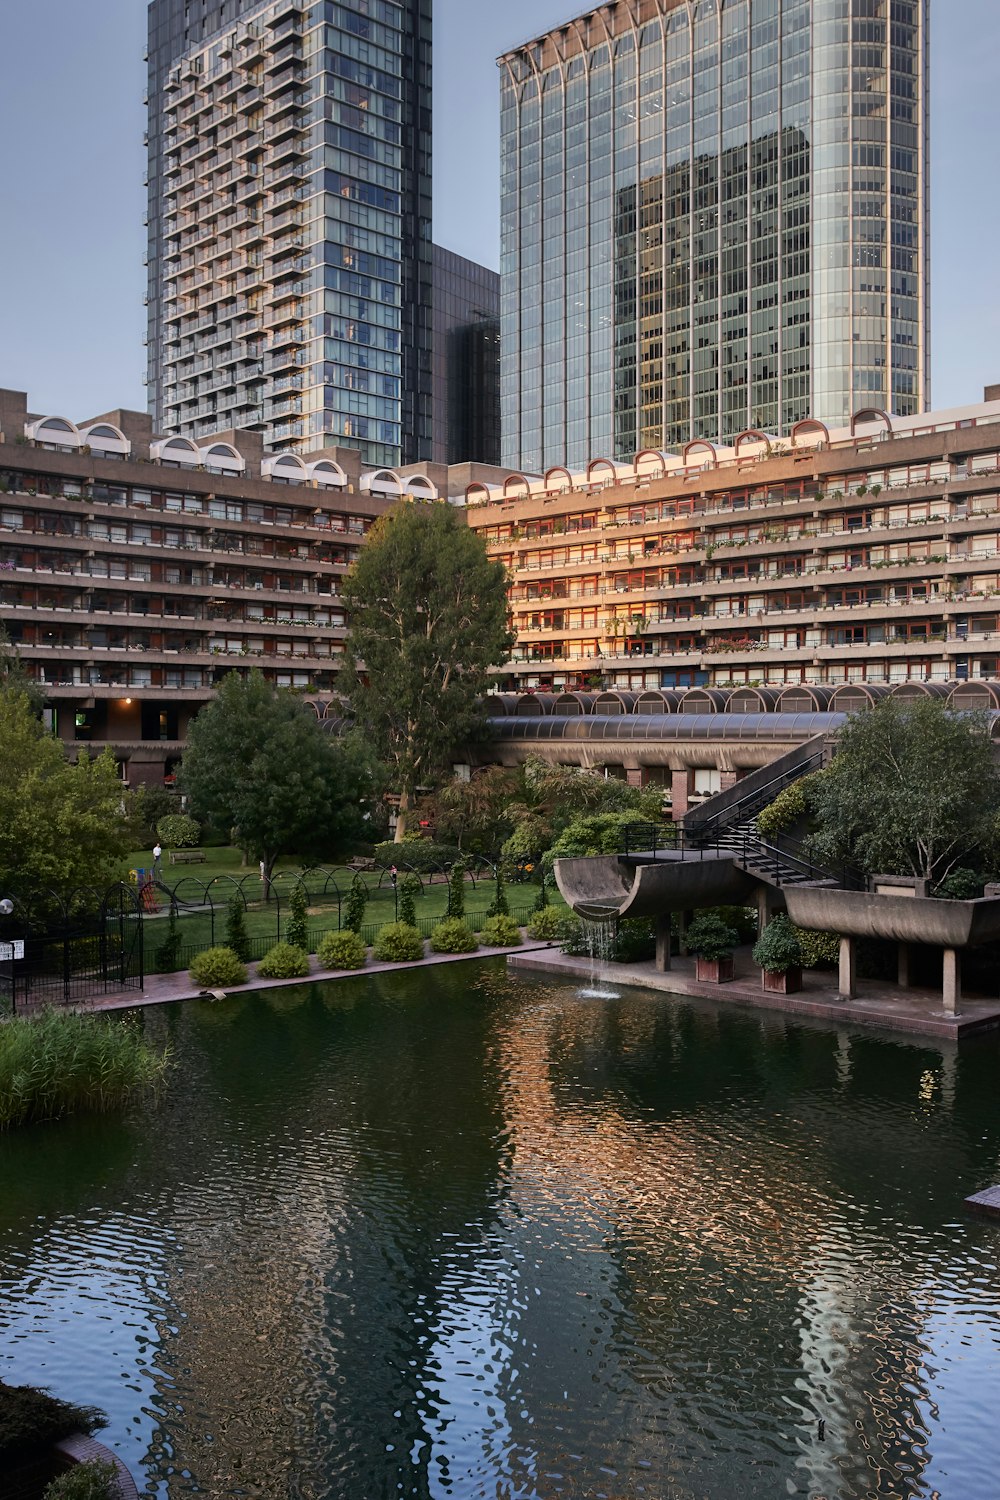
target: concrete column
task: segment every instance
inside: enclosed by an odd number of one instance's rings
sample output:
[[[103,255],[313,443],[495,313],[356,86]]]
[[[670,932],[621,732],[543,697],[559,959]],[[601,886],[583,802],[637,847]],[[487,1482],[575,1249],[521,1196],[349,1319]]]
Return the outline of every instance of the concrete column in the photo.
[[[943,951],[943,1007],[946,1014],[953,1016],[959,1014],[961,1002],[961,963],[959,950],[946,948]]]
[[[675,820],[688,812],[690,794],[693,789],[693,772],[687,769],[673,771],[671,777],[672,815]]]
[[[671,919],[669,913],[665,916],[658,918],[656,924],[656,946],[655,965],[657,972],[664,973],[671,970]]]
[[[839,997],[844,1000],[852,1000],[856,998],[857,992],[856,969],[856,953],[854,938],[842,936],[840,940],[839,965]]]
[[[910,953],[909,944],[901,942],[898,946],[898,984],[901,989],[909,989],[910,981]]]
[[[786,909],[784,900],[780,892],[774,888],[762,885],[757,892],[758,936],[762,934],[772,916]]]

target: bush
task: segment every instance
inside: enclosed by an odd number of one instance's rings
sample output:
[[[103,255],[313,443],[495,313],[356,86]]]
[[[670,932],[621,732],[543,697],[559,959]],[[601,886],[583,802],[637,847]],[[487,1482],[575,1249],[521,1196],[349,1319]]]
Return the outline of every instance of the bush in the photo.
[[[151,848],[159,839],[159,825],[162,820],[180,811],[180,794],[163,787],[140,785],[127,798],[128,819],[133,833],[134,848]]]
[[[449,918],[460,920],[464,915],[465,908],[464,897],[466,866],[464,862],[460,860],[453,864],[449,879],[449,893],[447,914]]]
[[[83,1016],[51,1011],[32,1019],[15,1017],[0,1025],[0,1129],[84,1112],[99,1113],[119,1109],[157,1089],[168,1068],[168,1053],[154,1051],[144,1040],[139,1027],[120,1018]]]
[[[535,913],[539,913],[545,910],[549,905],[549,901],[546,880],[544,875],[532,908]]]
[[[935,898],[964,901],[982,898],[985,882],[985,876],[965,867],[957,867],[934,889]]]
[[[506,895],[501,867],[498,865],[496,872],[495,894],[493,902],[487,912],[487,917],[492,918],[498,916],[509,916],[509,905]]]
[[[621,963],[640,962],[655,958],[656,944],[654,922],[648,918],[633,918],[621,920],[617,923],[610,956],[612,961]]]
[[[251,956],[251,947],[245,919],[245,904],[241,895],[235,894],[228,902],[226,928],[226,945],[242,963],[248,962]]]
[[[795,932],[800,946],[802,967],[810,969],[832,967],[839,963],[840,940],[838,934],[801,929],[796,927]]]
[[[179,966],[179,955],[181,943],[181,935],[177,921],[176,909],[171,905],[167,919],[166,934],[162,942],[155,951],[154,958],[156,972],[163,974],[176,972]]]
[[[685,945],[688,951],[707,961],[714,962],[729,957],[739,943],[739,932],[712,911],[706,911],[699,914],[689,926],[685,936]]]
[[[191,980],[203,988],[237,986],[247,983],[247,971],[245,965],[231,947],[217,946],[205,950],[196,956],[189,970]]]
[[[367,886],[361,878],[355,877],[348,896],[344,918],[344,927],[360,934],[369,897]]]
[[[792,827],[807,816],[811,807],[811,793],[817,779],[824,772],[813,772],[802,777],[779,793],[773,802],[758,814],[755,821],[759,832],[766,839],[771,839]]]
[[[637,822],[635,812],[615,812],[594,814],[577,818],[566,827],[544,857],[544,867],[550,871],[555,859],[594,856],[620,853],[624,845],[625,830]],[[664,824],[659,830],[661,844],[669,842],[677,836],[671,825]]]
[[[570,939],[579,929],[579,921],[574,915],[563,909],[548,906],[543,910],[533,915],[527,927],[527,936],[533,940],[550,942],[557,941],[561,942]]]
[[[377,864],[388,870],[394,864],[400,869],[407,866],[420,873],[425,874],[442,870],[461,858],[461,851],[455,846],[436,843],[428,839],[419,838],[398,843],[384,842],[375,846],[374,855]]]
[[[415,905],[416,897],[422,893],[422,883],[417,875],[410,873],[403,877],[399,882],[398,918],[400,922],[413,927],[416,927],[416,909]]]
[[[192,848],[198,845],[202,829],[196,820],[183,814],[177,813],[161,818],[157,826],[157,835],[162,844],[169,848]]]
[[[793,968],[801,967],[802,961],[802,950],[796,929],[787,916],[778,914],[766,927],[752,950],[753,961],[765,972],[782,974]]]
[[[484,923],[480,935],[483,945],[491,947],[510,947],[520,945],[522,941],[520,930],[515,920],[508,915],[499,914],[488,918]]]
[[[91,1461],[73,1466],[50,1483],[43,1493],[42,1500],[118,1500],[119,1493],[117,1465],[110,1462]]]
[[[287,943],[308,953],[310,949],[308,926],[308,906],[306,893],[302,884],[298,884],[293,888],[289,901],[290,916],[286,926],[285,938]]]
[[[466,923],[457,917],[450,917],[437,924],[432,931],[430,941],[431,952],[446,954],[466,953],[475,951],[479,946],[476,936]]]
[[[288,941],[275,944],[260,962],[257,971],[259,977],[267,979],[290,979],[307,977],[310,971],[309,956],[303,948]]]
[[[367,949],[362,937],[349,928],[341,931],[329,931],[322,937],[317,950],[317,956],[320,966],[326,969],[358,969],[364,966],[367,960]]]
[[[423,939],[417,929],[401,922],[396,922],[385,927],[379,932],[373,950],[374,959],[381,962],[398,962],[415,961],[424,957]]]

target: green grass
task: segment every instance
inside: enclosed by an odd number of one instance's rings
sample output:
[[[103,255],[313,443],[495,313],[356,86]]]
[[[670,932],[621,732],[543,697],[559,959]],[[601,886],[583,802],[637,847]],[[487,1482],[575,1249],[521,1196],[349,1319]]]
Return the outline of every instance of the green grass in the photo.
[[[134,1020],[115,1017],[81,1016],[49,1010],[37,1018],[12,1018],[0,1026],[0,1130],[81,1113],[103,1113],[122,1109],[137,1100],[156,1092],[168,1068],[168,1057],[147,1046]]]

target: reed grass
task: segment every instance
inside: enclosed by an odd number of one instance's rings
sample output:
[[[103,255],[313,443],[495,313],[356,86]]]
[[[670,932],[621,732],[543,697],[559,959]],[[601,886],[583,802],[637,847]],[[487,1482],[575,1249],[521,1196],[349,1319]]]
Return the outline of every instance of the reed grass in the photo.
[[[114,1112],[157,1094],[163,1083],[169,1064],[169,1053],[148,1046],[134,1017],[82,1016],[49,1010],[34,1018],[17,1017],[0,1024],[0,1130],[77,1114]]]

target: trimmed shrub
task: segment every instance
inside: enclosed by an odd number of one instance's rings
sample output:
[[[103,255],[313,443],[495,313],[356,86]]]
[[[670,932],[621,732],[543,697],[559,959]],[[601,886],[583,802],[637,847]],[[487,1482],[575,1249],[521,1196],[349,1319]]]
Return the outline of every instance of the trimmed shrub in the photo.
[[[434,953],[451,954],[474,952],[479,946],[476,936],[461,918],[451,917],[440,922],[433,928],[430,939],[430,948]]]
[[[840,940],[838,934],[801,929],[796,926],[795,931],[800,946],[802,967],[810,969],[832,967],[838,965]]]
[[[201,834],[201,828],[196,820],[184,814],[177,813],[161,818],[157,825],[157,834],[160,842],[168,848],[182,849],[197,847]]]
[[[303,948],[286,941],[275,944],[260,962],[257,971],[259,977],[267,979],[290,979],[307,977],[310,971],[309,956]]]
[[[349,893],[343,923],[344,927],[360,934],[369,897],[367,886],[362,880],[355,878]]]
[[[411,840],[407,839],[401,844],[386,841],[375,846],[374,855],[377,864],[388,870],[394,864],[399,868],[408,866],[422,874],[438,871],[451,865],[462,856],[457,846],[441,844],[422,838]]]
[[[424,955],[423,939],[417,929],[401,922],[397,922],[383,927],[379,933],[373,948],[374,959],[381,962],[409,962],[422,959]]]
[[[769,973],[782,974],[793,968],[799,968],[802,963],[802,951],[796,929],[787,916],[778,914],[766,927],[752,950],[753,961],[763,970]]]
[[[822,772],[817,771],[804,776],[783,790],[770,805],[757,814],[755,821],[759,832],[766,839],[771,839],[792,827],[807,816],[811,807],[811,791]]]
[[[42,1500],[118,1500],[119,1494],[117,1466],[112,1462],[92,1461],[75,1465],[52,1481],[43,1492]]]
[[[0,1129],[82,1113],[101,1113],[121,1109],[154,1091],[161,1085],[168,1067],[168,1053],[154,1051],[143,1038],[141,1027],[122,1018],[103,1018],[50,1011],[32,1019],[13,1017],[0,1025]],[[4,1415],[0,1402],[0,1438],[2,1442]]]
[[[685,945],[688,951],[707,961],[714,962],[730,957],[739,942],[739,933],[713,912],[705,911],[698,915],[690,925],[685,935]]]
[[[494,899],[486,914],[489,919],[498,916],[509,916],[509,905],[507,900],[501,867],[497,866]]]
[[[460,920],[464,916],[465,908],[464,898],[466,865],[460,860],[453,864],[449,879],[449,891],[447,917]]]
[[[300,883],[293,888],[289,901],[289,919],[286,925],[285,939],[287,943],[308,953],[310,949],[308,926],[308,905],[306,891]]]
[[[166,934],[163,941],[155,951],[154,958],[156,972],[163,974],[176,972],[179,966],[179,954],[181,943],[181,936],[177,921],[176,909],[171,905],[167,919]]]
[[[539,913],[545,910],[549,905],[549,901],[546,881],[544,875],[532,908],[534,912]]]
[[[247,983],[247,969],[239,957],[229,946],[216,946],[205,950],[196,956],[191,965],[189,972],[192,981],[203,988],[235,986]]]
[[[498,914],[487,918],[483,925],[480,936],[483,944],[490,947],[510,947],[520,945],[522,941],[521,932],[515,920],[508,915]]]
[[[251,956],[251,947],[245,919],[245,904],[241,896],[234,894],[227,905],[226,936],[226,945],[242,963],[248,962]]]
[[[422,893],[422,883],[416,874],[411,873],[401,878],[399,885],[398,920],[407,925],[416,927],[416,910],[415,903],[417,896]]]
[[[563,909],[548,906],[533,916],[527,927],[527,937],[537,941],[566,941],[580,930],[579,920],[572,914]]]
[[[367,963],[367,949],[362,937],[351,929],[345,929],[341,931],[329,931],[322,937],[317,950],[317,956],[320,966],[326,969],[359,969]]]

